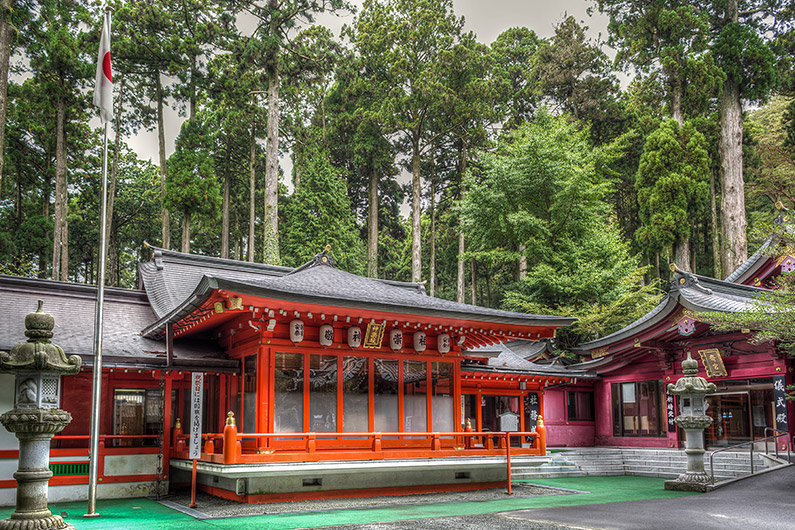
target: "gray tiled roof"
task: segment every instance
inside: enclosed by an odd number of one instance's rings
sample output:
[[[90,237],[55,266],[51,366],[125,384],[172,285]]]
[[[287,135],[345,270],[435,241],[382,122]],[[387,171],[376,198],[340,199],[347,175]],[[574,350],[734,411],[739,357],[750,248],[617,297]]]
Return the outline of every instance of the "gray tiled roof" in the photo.
[[[11,308],[0,321],[0,350],[6,351],[16,344],[26,340],[24,320],[25,315],[36,310],[38,300],[44,301],[43,309],[55,317],[55,325],[53,341],[64,349],[67,355],[77,354],[82,357],[85,365],[93,365],[94,325],[96,298],[96,286],[0,275],[0,292],[7,307]],[[105,366],[126,365],[153,367],[165,367],[166,361],[165,343],[141,337],[140,330],[153,322],[155,317],[142,291],[106,288],[105,294],[103,334],[103,362]],[[187,368],[191,366],[214,367],[220,369],[237,367],[237,362],[227,358],[213,342],[205,341],[190,344],[184,341],[174,343],[174,365]]]
[[[586,378],[591,378],[596,377],[584,370],[568,369],[561,365],[539,364],[524,359],[504,344],[500,343],[493,347],[499,349],[500,353],[497,357],[489,358],[486,366],[469,364],[461,366],[463,371],[497,371],[507,373],[530,375],[557,376],[556,375],[569,377]]]
[[[154,247],[150,247],[153,252],[153,260],[139,264],[139,271],[141,282],[155,314],[159,318],[172,311],[192,293],[206,274],[237,280],[249,280],[266,277],[278,277],[294,271],[290,268],[198,255],[182,253]]]
[[[144,330],[146,336],[158,336],[166,322],[175,322],[187,314],[202,300],[206,299],[214,289],[221,289],[275,299],[390,312],[480,321],[494,323],[523,325],[558,326],[568,325],[575,319],[562,317],[517,313],[465,304],[428,296],[420,289],[360,276],[337,269],[317,258],[310,264],[280,277],[237,280],[206,275],[191,296],[187,297],[184,303],[170,314]]]
[[[767,258],[766,252],[772,242],[772,238],[767,238],[757,251],[750,257],[737,269],[726,278],[725,281],[730,282],[740,283],[752,275],[758,265],[763,265]]]
[[[761,294],[767,290],[693,274],[677,271],[671,285],[671,289],[655,308],[632,323],[620,330],[591,342],[580,344],[576,350],[583,351],[591,351],[634,336],[647,329],[652,327],[671,315],[679,305],[696,312],[738,312],[744,310]]]

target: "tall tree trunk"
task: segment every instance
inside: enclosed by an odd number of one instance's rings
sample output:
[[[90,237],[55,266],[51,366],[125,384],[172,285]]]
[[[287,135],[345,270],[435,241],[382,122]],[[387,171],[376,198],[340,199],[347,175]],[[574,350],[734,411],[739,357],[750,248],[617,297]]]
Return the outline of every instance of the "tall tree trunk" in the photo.
[[[458,237],[457,277],[456,292],[456,301],[463,304],[465,297],[465,263],[463,258],[463,254],[465,250],[465,241],[462,222],[459,218],[458,228],[459,232]],[[462,140],[460,164],[460,190],[459,199],[462,201],[465,193],[464,179],[467,163],[466,142]]]
[[[190,58],[191,71],[190,72],[190,80],[189,111],[189,121],[193,122],[195,120],[197,103],[197,91],[196,78],[198,77],[197,70],[197,56],[193,54]]]
[[[417,282],[421,281],[421,190],[420,157],[419,138],[414,139],[412,154],[412,261],[412,282]]]
[[[56,104],[56,169],[54,223],[52,267],[52,278],[56,280],[61,279],[64,274],[62,270],[63,263],[62,256],[65,252],[64,246],[67,211],[65,207],[68,202],[63,195],[67,192],[66,177],[65,123],[65,104],[62,96],[58,96]]]
[[[117,275],[116,266],[116,235],[112,230],[113,222],[114,204],[121,145],[121,135],[120,126],[123,109],[123,102],[125,86],[125,78],[122,77],[120,84],[116,113],[116,118],[114,126],[114,151],[108,185],[107,196],[105,235],[107,243],[106,248],[109,255],[99,258],[107,260],[108,268],[107,285],[117,285],[116,279]]]
[[[165,188],[167,172],[167,164],[165,142],[165,138],[163,108],[163,99],[164,99],[159,71],[155,73],[157,105],[158,133],[159,161],[160,165],[161,209],[161,230],[162,246],[165,250],[170,248],[170,228],[169,211],[164,207],[165,195]]]
[[[527,275],[527,263],[526,244],[523,243],[519,245],[519,250],[520,254],[519,263],[518,278],[520,282],[525,279]]]
[[[278,226],[278,155],[279,101],[279,73],[276,64],[278,60],[278,53],[273,60],[274,68],[269,71],[268,82],[268,111],[265,188],[264,207],[264,217],[263,262],[269,264],[280,265]]]
[[[719,230],[716,197],[715,175],[713,171],[710,171],[710,198],[711,220],[713,255],[714,271],[713,269],[714,278],[721,279],[723,278],[721,271],[721,252]]]
[[[7,92],[12,30],[9,20],[11,9],[11,0],[2,0],[0,3],[0,195],[2,192],[2,185],[4,154],[4,139],[7,105]]]
[[[681,99],[682,99],[682,88],[680,82],[675,82],[671,88],[672,118],[679,124],[680,128],[684,122],[684,118]]]
[[[256,172],[256,125],[254,119],[252,119],[251,143],[250,148],[250,156],[249,203],[249,221],[248,244],[247,260],[252,263],[255,258],[255,189],[256,182],[255,180]]]
[[[726,80],[719,99],[721,132],[720,145],[722,192],[721,210],[722,224],[722,273],[727,276],[739,267],[747,258],[747,244],[744,193],[742,139],[743,134],[742,111],[739,86],[737,82]],[[738,22],[738,0],[729,0],[727,4],[727,21]]]
[[[678,269],[685,272],[691,272],[690,257],[690,237],[684,236],[677,239],[674,250],[675,254],[674,260]]]
[[[728,275],[739,267],[747,258],[746,218],[745,212],[743,170],[742,165],[742,137],[743,133],[742,116],[738,84],[726,81],[720,99],[721,129],[720,147],[722,186],[721,208],[722,226],[722,251],[721,261],[723,274]]]
[[[473,260],[470,261],[471,267],[471,305],[477,305],[477,289],[476,266],[476,262]]]
[[[191,223],[191,213],[186,211],[183,216],[182,242],[181,247],[181,252],[186,253],[190,253]]]
[[[229,165],[227,162],[227,168],[225,172],[223,197],[222,212],[222,229],[221,252],[221,258],[229,258],[229,243],[230,221],[230,185],[231,177],[229,169]],[[230,152],[227,148],[228,158]]]
[[[378,176],[375,169],[371,167],[368,186],[368,276],[374,278],[378,278],[378,228],[379,224],[378,215]]]
[[[430,255],[429,272],[430,296],[435,296],[435,285],[436,269],[435,265],[436,255],[436,250],[435,239],[436,233],[435,196],[434,181],[432,176],[431,182],[430,197],[430,206],[429,210],[431,223],[430,230]]]
[[[68,281],[69,267],[68,223],[68,207],[66,203],[62,207],[63,214],[62,229],[61,233],[62,235],[61,256],[60,279],[65,282]],[[64,178],[64,188],[62,192],[63,197],[66,197],[67,193],[66,176]]]
[[[464,234],[459,223],[458,244],[457,278],[456,301],[460,303],[464,303],[465,297],[465,263],[462,257],[465,250],[465,243]]]

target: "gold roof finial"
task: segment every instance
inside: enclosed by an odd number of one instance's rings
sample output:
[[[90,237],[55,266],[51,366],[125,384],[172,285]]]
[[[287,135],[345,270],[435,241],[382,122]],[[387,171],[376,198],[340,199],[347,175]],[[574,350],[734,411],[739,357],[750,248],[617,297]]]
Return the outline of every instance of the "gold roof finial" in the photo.
[[[670,263],[669,267],[671,271],[671,272],[676,273],[678,269],[677,265],[674,263]]]
[[[331,245],[329,244],[328,243],[325,247],[324,251],[327,252],[329,252],[331,249]]]
[[[783,210],[784,206],[781,200],[777,200],[775,203],[775,208],[779,211]]]

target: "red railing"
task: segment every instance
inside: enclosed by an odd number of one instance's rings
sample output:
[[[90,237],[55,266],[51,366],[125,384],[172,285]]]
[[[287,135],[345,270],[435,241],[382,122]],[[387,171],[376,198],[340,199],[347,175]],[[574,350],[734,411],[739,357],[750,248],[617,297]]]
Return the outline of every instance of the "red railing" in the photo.
[[[511,455],[546,455],[545,426],[539,425],[536,432],[378,432],[356,433],[237,433],[236,426],[226,426],[224,433],[202,434],[204,445],[200,460],[230,465],[273,462],[350,460],[458,456],[506,456],[507,478],[507,493],[511,495]],[[187,444],[189,437],[178,430],[174,434],[174,444],[173,457],[188,459]],[[518,438],[520,442],[519,446],[512,446],[512,441]]]

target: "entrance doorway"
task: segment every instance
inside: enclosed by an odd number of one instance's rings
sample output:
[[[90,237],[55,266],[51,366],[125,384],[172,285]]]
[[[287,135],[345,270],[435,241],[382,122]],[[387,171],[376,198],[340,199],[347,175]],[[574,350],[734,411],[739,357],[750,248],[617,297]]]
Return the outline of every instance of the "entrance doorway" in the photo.
[[[483,395],[481,401],[482,431],[486,432],[491,431],[497,432],[510,431],[520,431],[520,397],[507,395]],[[521,441],[518,437],[512,440],[512,445],[521,446]]]
[[[730,392],[728,393],[720,393],[707,396],[708,404],[707,415],[713,418],[713,422],[705,432],[706,443],[708,447],[724,447],[750,441],[752,437],[751,429],[752,421],[751,417],[750,392]]]

